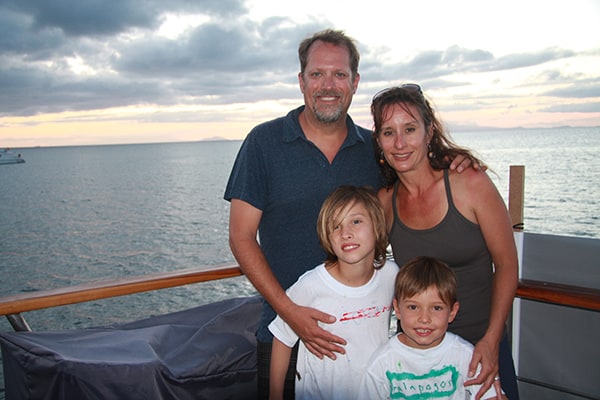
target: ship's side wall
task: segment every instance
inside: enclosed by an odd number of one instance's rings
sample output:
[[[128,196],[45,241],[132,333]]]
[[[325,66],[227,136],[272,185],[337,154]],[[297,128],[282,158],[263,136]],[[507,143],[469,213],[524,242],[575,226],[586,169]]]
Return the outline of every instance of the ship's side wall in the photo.
[[[519,382],[520,395],[522,399],[600,399],[600,379],[598,361],[600,357],[600,312],[555,305],[534,301],[516,299],[515,304],[513,338],[513,346]],[[600,241],[592,239],[525,233],[522,238],[520,278],[538,281],[558,283],[596,289],[600,289]]]

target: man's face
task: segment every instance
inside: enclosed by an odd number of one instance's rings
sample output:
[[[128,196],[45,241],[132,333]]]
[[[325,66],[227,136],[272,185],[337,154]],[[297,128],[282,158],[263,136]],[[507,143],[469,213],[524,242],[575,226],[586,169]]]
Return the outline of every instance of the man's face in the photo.
[[[316,41],[309,49],[306,68],[303,74],[299,74],[300,87],[303,94],[307,112],[312,114],[313,118],[322,123],[334,123],[345,117],[359,82],[359,74],[353,79],[350,64],[350,57],[347,48],[320,41]]]

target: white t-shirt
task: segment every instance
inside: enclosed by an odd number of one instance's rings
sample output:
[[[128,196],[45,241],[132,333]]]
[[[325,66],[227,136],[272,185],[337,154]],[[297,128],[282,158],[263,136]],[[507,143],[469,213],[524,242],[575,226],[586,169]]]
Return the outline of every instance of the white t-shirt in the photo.
[[[345,346],[346,354],[338,354],[336,361],[325,357],[321,360],[307,350],[301,341],[299,347],[295,391],[297,400],[305,399],[348,400],[356,397],[361,379],[370,357],[376,349],[388,340],[395,278],[399,268],[393,261],[386,261],[385,265],[375,273],[368,283],[360,287],[349,287],[334,279],[322,264],[304,274],[287,290],[287,294],[296,304],[312,307],[335,316],[337,321],[332,324],[321,324],[323,328],[345,339],[349,343]],[[298,340],[298,336],[279,316],[268,326],[273,335],[286,345],[292,348]]]
[[[360,386],[358,399],[423,399],[465,400],[474,399],[476,394],[480,390],[480,385],[464,386],[473,352],[473,345],[459,336],[448,331],[439,345],[429,349],[416,349],[405,345],[395,336],[377,350],[370,359],[368,368]],[[495,390],[493,385],[481,399],[496,398]]]

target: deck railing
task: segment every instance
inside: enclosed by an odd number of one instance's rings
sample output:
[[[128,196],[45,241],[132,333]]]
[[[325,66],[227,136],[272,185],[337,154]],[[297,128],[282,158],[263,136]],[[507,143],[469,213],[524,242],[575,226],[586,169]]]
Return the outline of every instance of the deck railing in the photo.
[[[239,266],[235,264],[223,264],[216,266],[207,266],[191,269],[180,270],[91,283],[56,289],[24,293],[0,297],[0,316],[6,316],[15,330],[29,330],[21,313],[47,308],[67,305],[156,290],[215,280],[230,278],[243,275]],[[546,302],[559,305],[591,310],[600,311],[600,290],[554,283],[528,280],[520,280],[517,291],[517,296],[523,299]]]
[[[516,295],[521,299],[537,301],[558,305],[571,307],[595,311],[600,311],[600,290],[576,286],[522,279],[519,282]]]
[[[0,316],[5,315],[16,331],[30,330],[25,320],[20,314],[24,312],[91,301],[180,286],[228,278],[244,275],[237,264],[222,264],[214,266],[205,266],[197,268],[150,274],[132,277],[101,281],[61,288],[24,293],[0,297]]]
[[[537,301],[558,305],[586,309],[596,311],[600,311],[600,290],[589,288],[562,284],[554,282],[545,282],[533,280],[521,279],[518,284],[516,295],[521,299]],[[524,212],[524,195],[525,167],[520,165],[510,165],[508,206],[509,212],[512,222],[514,231],[519,232],[523,230],[524,226],[523,222]]]

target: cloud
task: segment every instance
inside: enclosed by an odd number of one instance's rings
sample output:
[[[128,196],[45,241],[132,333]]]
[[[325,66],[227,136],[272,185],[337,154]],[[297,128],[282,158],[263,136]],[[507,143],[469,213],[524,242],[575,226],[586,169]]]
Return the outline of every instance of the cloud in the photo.
[[[2,6],[8,10],[20,13],[27,16],[32,20],[31,25],[32,30],[39,31],[58,29],[68,36],[110,36],[125,32],[135,28],[144,29],[155,29],[160,24],[165,13],[196,13],[224,18],[238,16],[247,12],[244,2],[236,0],[204,0],[200,1],[182,0],[124,0],[114,1],[92,0],[43,0],[39,1],[29,0],[5,0]]]
[[[508,55],[495,60],[493,64],[489,65],[489,70],[509,70],[534,66],[566,58],[572,57],[576,55],[574,51],[557,48],[549,48],[544,50],[533,52]]]
[[[65,39],[61,32],[57,30],[47,31],[42,34],[33,30],[31,24],[31,17],[27,15],[15,12],[7,9],[0,2],[0,55],[2,58],[11,57],[15,57],[25,58],[29,60],[44,59],[52,56],[54,52],[64,44]]]
[[[297,45],[308,34],[335,25],[325,17],[310,17],[299,22],[291,17],[279,16],[259,20],[251,19],[245,0],[125,0],[113,1],[91,0],[5,0],[0,2],[0,117],[21,116],[133,106],[214,105],[251,103],[262,100],[281,100],[300,101],[296,75],[298,71]],[[543,72],[530,73],[531,79],[523,85],[534,87],[545,96],[567,98],[591,98],[600,96],[597,81],[590,84],[588,76],[564,71],[554,64],[579,57],[599,57],[599,49],[588,49],[582,52],[554,47],[496,57],[492,49],[470,48],[457,44],[438,50],[419,50],[401,59],[394,58],[392,49],[385,46],[365,46],[358,37],[361,54],[361,86],[366,86],[362,93],[368,93],[372,87],[405,81],[417,81],[432,89],[468,87],[473,76],[542,67]],[[169,18],[199,16],[197,24],[183,27],[176,35],[161,34],[159,29]],[[480,100],[453,104],[455,110],[484,109],[494,104],[495,98],[487,94],[478,96]],[[157,120],[166,120],[170,114],[182,120],[202,117],[174,113],[155,115]]]
[[[123,1],[115,2],[93,1],[74,2],[62,0],[54,2],[10,1],[0,3],[0,34],[0,65],[0,116],[28,116],[42,113],[148,104],[168,105],[198,102],[223,103],[255,101],[262,91],[273,92],[269,87],[276,83],[295,84],[298,67],[296,50],[298,43],[307,33],[322,29],[323,23],[315,20],[298,25],[288,18],[271,18],[258,22],[245,18],[246,9],[242,1]],[[201,13],[210,17],[206,22],[173,39],[156,34],[156,29],[167,13]]]
[[[596,79],[594,80],[584,80],[576,84],[572,82],[568,86],[544,92],[544,95],[553,97],[572,98],[600,98],[600,79]],[[596,111],[600,110],[600,108],[597,108]]]
[[[600,102],[584,102],[586,103],[571,104],[573,103],[563,104],[557,104],[547,107],[541,109],[540,111],[544,112],[555,113],[598,113],[598,110],[600,110]]]
[[[230,27],[213,22],[209,22],[198,27],[185,36],[174,39],[148,37],[117,45],[116,49],[121,56],[112,64],[116,71],[137,76],[151,76],[172,78],[181,77],[182,73],[191,74],[197,77],[207,74],[252,74],[267,71],[277,73],[296,66],[294,50],[299,39],[298,30],[290,31],[284,28],[263,30],[260,25],[251,23],[237,24]]]

